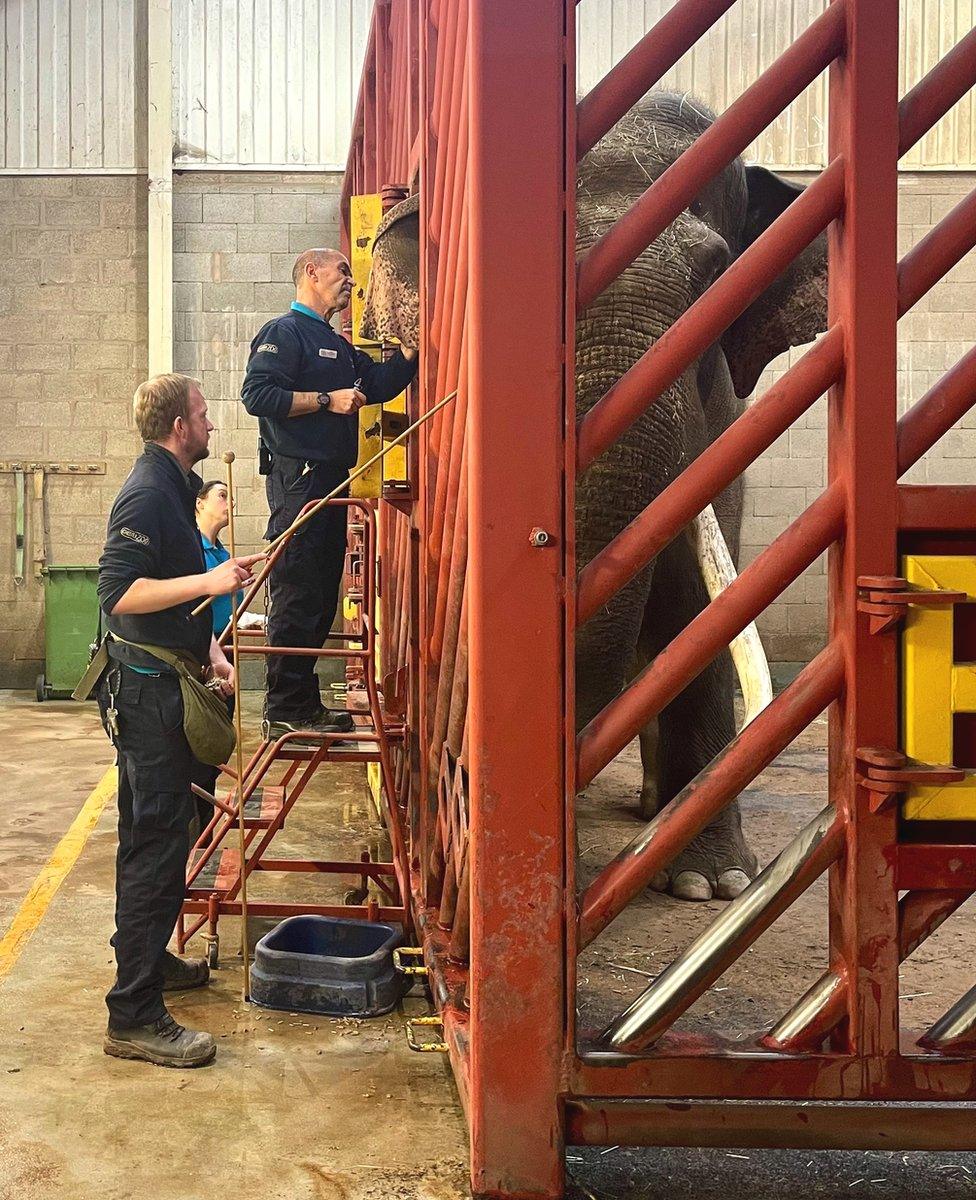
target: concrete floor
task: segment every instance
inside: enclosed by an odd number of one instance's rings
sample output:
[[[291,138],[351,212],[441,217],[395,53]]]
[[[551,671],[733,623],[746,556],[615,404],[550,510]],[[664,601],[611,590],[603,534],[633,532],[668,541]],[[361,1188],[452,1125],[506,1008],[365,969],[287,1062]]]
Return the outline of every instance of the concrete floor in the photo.
[[[209,989],[171,998],[178,1020],[219,1036],[216,1064],[196,1071],[165,1070],[106,1057],[100,1047],[106,1018],[102,997],[111,982],[115,809],[110,801],[83,852],[9,975],[0,984],[0,1197],[8,1200],[125,1200],[142,1195],[158,1200],[209,1200],[228,1193],[243,1200],[449,1200],[466,1195],[466,1134],[449,1071],[440,1056],[412,1054],[405,1044],[402,1014],[361,1022],[290,1016],[243,1005],[236,923],[221,922],[222,965]],[[33,702],[32,697],[7,694],[0,699],[0,750],[4,755],[0,839],[0,934],[112,757],[92,706]],[[285,855],[311,847],[311,830],[343,825],[342,841],[357,848],[372,831],[363,776],[349,769],[322,771],[279,843]],[[410,996],[402,1004],[407,1014],[428,1011],[424,998]]]
[[[221,966],[210,989],[171,999],[178,1019],[219,1035],[217,1063],[199,1071],[169,1071],[108,1058],[100,1052],[105,1013],[102,997],[110,983],[115,813],[110,801],[84,850],[10,974],[0,982],[0,1200],[207,1200],[229,1193],[243,1200],[446,1200],[466,1196],[466,1134],[452,1081],[442,1058],[407,1051],[402,1013],[370,1022],[334,1021],[267,1012],[240,1003],[241,973],[234,922],[221,922]],[[866,1193],[884,1200],[939,1194],[951,1200],[976,1195],[976,1155],[612,1149],[568,1151],[568,1195],[572,1200],[782,1198],[792,1195],[833,1199]],[[36,703],[27,694],[0,694],[0,937],[31,884],[111,760],[93,706]],[[645,970],[686,941],[717,905],[683,906],[648,894],[616,928],[604,955],[584,958],[580,1001],[584,1020],[598,1021],[624,1004],[640,977],[617,966],[623,961]],[[766,996],[777,1006],[788,989],[769,986],[813,969],[820,952],[821,897],[813,893],[781,932],[763,939],[741,979],[732,972],[688,1021],[720,1015],[724,1027],[754,1027]],[[373,821],[360,772],[327,767],[295,810],[280,843],[282,852],[351,855],[382,836]],[[819,803],[822,790],[822,731],[815,727],[745,796],[746,824],[764,859],[786,840],[788,830]],[[580,803],[581,873],[585,877],[633,832],[638,767],[629,750]],[[909,980],[920,1008],[938,1010],[937,986],[969,986],[976,916],[971,907],[935,938]],[[285,876],[289,897],[341,896],[345,883]],[[253,895],[271,895],[281,876],[256,879]],[[407,1014],[427,1010],[420,995],[403,1001]]]

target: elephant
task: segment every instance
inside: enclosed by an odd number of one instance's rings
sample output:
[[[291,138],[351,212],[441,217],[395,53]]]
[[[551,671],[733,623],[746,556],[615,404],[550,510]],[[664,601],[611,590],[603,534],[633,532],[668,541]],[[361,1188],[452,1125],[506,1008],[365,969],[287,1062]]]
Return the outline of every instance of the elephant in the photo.
[[[651,402],[642,416],[576,480],[576,555],[580,570],[740,415],[765,366],[791,346],[810,341],[826,326],[826,235],[819,236],[791,265],[673,385]],[[621,275],[577,317],[574,391],[580,419],[803,190],[768,170],[734,159]],[[718,496],[687,537],[678,537],[578,630],[576,650],[576,716],[581,729],[708,604],[709,592],[695,548],[712,528],[725,538],[719,554],[731,565],[737,559],[743,502],[741,477]],[[705,105],[682,94],[653,90],[628,112],[579,163],[576,204],[577,261],[716,118]],[[735,736],[733,660],[727,650],[693,679],[640,736],[643,777],[639,812],[646,820],[678,794]],[[377,232],[363,321],[366,336],[417,344],[419,198],[415,195],[387,214]],[[651,885],[684,900],[731,899],[756,875],[757,862],[744,837],[737,799],[705,829]]]

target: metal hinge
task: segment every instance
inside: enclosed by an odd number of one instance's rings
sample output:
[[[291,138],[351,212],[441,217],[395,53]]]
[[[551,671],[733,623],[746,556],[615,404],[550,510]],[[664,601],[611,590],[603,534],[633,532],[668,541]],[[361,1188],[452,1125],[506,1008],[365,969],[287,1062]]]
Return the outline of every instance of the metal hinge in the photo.
[[[964,770],[949,764],[926,764],[910,758],[900,751],[874,747],[857,748],[855,759],[857,783],[872,793],[870,807],[872,812],[882,811],[897,795],[904,794],[912,784],[935,786],[946,785],[963,781],[967,775]]]
[[[966,593],[920,588],[897,576],[858,576],[857,581],[857,610],[868,615],[870,619],[870,633],[875,634],[889,632],[904,618],[910,606],[942,607],[966,601]]]

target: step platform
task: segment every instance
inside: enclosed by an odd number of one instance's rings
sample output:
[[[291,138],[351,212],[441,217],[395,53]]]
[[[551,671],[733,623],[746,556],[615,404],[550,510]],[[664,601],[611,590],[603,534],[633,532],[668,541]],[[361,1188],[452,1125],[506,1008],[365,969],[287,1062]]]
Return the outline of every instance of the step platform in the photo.
[[[250,974],[250,999],[265,1008],[348,1017],[375,1017],[390,1012],[410,987],[411,980],[393,967],[393,950],[401,943],[403,934],[399,924],[314,915],[301,915],[288,918],[258,941]]]
[[[268,829],[285,805],[285,788],[281,786],[266,786],[257,788],[247,799],[244,808],[244,828]],[[229,806],[233,802],[233,791],[225,798]]]
[[[229,892],[238,882],[240,874],[240,855],[237,849],[226,847],[212,853],[200,872],[187,887],[186,896],[191,897],[207,896],[215,892]],[[200,860],[201,856],[206,856],[208,852],[205,847],[191,851],[190,864],[191,870]]]

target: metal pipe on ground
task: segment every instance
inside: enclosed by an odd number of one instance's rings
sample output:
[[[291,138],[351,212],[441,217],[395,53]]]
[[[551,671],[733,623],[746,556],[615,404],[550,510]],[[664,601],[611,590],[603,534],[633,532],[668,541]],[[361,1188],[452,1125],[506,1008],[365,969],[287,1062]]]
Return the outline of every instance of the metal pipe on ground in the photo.
[[[678,1018],[839,856],[844,846],[844,825],[833,806],[827,805],[793,840],[684,952],[678,956],[626,1010],[608,1026],[599,1040],[602,1047],[633,1054],[653,1044]]]
[[[776,1024],[761,1040],[763,1047],[782,1052],[798,1052],[817,1048],[829,1034],[847,1016],[847,985],[843,969],[825,973]],[[970,891],[945,892],[916,890],[905,894],[899,902],[899,945],[900,959],[903,963],[914,950],[969,898]]]

